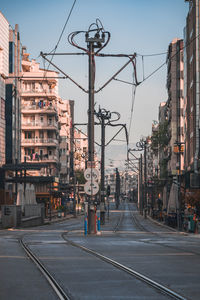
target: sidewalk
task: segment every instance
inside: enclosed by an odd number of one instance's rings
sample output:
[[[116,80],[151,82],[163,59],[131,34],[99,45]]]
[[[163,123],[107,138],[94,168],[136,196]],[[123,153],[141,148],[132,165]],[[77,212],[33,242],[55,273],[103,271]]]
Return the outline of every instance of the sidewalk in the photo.
[[[148,219],[157,224],[161,226],[171,230],[172,231],[182,234],[188,235],[193,234],[191,235],[199,236],[200,238],[200,233],[198,229],[198,233],[191,232],[187,232],[182,230],[180,231],[176,228],[174,228],[165,224],[164,221],[160,221],[156,220],[149,216],[147,216]]]
[[[77,213],[75,217],[74,214],[66,214],[66,216],[57,217],[59,216],[57,215],[53,215],[50,221],[50,217],[48,215],[48,217],[44,219],[44,224],[42,225],[48,225],[56,223],[62,222],[69,219],[78,217],[83,216],[83,213],[79,212],[81,213]],[[0,230],[3,229],[2,225],[1,210],[0,213]],[[22,218],[23,220],[23,217]]]
[[[77,213],[75,217],[74,214],[66,214],[66,216],[62,216],[60,217],[54,215],[54,217],[53,215],[50,221],[50,217],[44,219],[44,225],[48,225],[50,224],[57,223],[67,220],[67,219],[76,218],[84,215],[84,213],[79,213],[78,215]]]

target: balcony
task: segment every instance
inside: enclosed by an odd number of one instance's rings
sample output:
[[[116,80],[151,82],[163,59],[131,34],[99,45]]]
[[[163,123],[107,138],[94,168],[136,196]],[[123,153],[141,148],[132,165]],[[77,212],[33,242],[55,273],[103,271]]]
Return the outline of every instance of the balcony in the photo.
[[[45,90],[35,89],[31,89],[33,90],[25,90],[27,91],[23,90],[21,92],[21,97],[55,97],[53,98],[57,97],[57,93],[55,91]]]
[[[39,155],[35,153],[29,156],[26,156],[26,162],[41,163],[59,163],[59,159],[58,158],[56,155],[51,155],[45,154],[43,155]]]
[[[26,146],[57,146],[58,144],[58,140],[54,138],[33,138],[29,139],[22,139],[21,144],[21,145],[25,147]]]
[[[35,122],[37,121],[23,122],[22,120],[22,130],[27,130],[31,129],[31,130],[35,129],[52,130],[58,130],[58,123],[53,122],[49,123],[51,122]]]
[[[39,113],[46,114],[44,113],[53,115],[57,114],[57,110],[56,108],[52,106],[47,106],[46,108],[46,106],[41,108],[37,105],[22,105],[21,109],[21,113],[26,114],[34,114]]]

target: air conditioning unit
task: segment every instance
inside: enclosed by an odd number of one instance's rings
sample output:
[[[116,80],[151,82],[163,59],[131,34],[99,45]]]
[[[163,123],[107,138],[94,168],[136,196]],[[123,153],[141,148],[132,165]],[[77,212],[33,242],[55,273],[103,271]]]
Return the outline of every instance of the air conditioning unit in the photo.
[[[190,176],[190,187],[193,188],[200,188],[200,175],[195,173],[191,173]]]

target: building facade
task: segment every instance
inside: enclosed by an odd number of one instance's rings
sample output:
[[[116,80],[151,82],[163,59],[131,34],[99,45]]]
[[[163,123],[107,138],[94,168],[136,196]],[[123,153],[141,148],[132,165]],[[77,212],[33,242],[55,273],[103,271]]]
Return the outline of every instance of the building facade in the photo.
[[[6,114],[5,118],[6,120],[6,163],[12,164],[17,162],[19,163],[21,159],[21,110],[20,87],[20,81],[19,77],[21,69],[21,45],[20,40],[19,29],[18,25],[15,25],[15,29],[10,28],[9,31],[9,76],[6,80],[6,105],[5,110]]]
[[[184,95],[183,91],[184,87],[184,81],[183,76],[184,72],[183,51],[183,40],[175,38],[169,46],[168,50],[167,61],[168,70],[167,75],[167,82],[168,98],[167,102],[168,112],[168,122],[169,144],[170,151],[171,155],[168,161],[168,176],[171,177],[171,183],[169,199],[167,208],[168,212],[176,212],[179,206],[178,199],[178,193],[177,188],[178,186],[177,177],[184,169],[184,151],[180,151],[178,144],[179,145],[184,145],[185,136],[184,129],[184,113],[183,115],[184,107]]]
[[[9,62],[9,24],[8,22],[1,12],[0,13],[0,167],[4,164],[5,164],[5,131],[6,125],[5,118],[5,114],[6,88],[6,77],[8,76]]]
[[[186,129],[186,142],[185,163],[186,175],[190,180],[190,184],[187,185],[187,187],[197,187],[199,179],[199,170],[200,166],[199,161],[200,143],[199,122],[200,112],[199,108],[200,102],[200,89],[199,80],[200,76],[199,55],[200,55],[199,48],[200,39],[199,34],[199,25],[200,19],[199,14],[200,0],[189,0],[189,11],[186,22],[185,35],[185,45],[187,46],[185,49],[185,70],[186,68],[185,77],[185,91],[186,113],[187,124]]]
[[[58,93],[58,73],[53,71],[40,69],[39,64],[34,60],[29,60],[29,55],[24,48],[22,62],[21,97],[21,111],[22,115],[21,122],[21,127],[22,131],[21,136],[21,162],[30,162],[41,167],[37,170],[31,170],[27,172],[27,176],[32,176],[34,181],[37,201],[41,202],[49,200],[52,195],[52,191],[55,179],[57,184],[59,176],[60,167],[59,160],[59,134],[60,126],[58,112],[58,108],[57,110],[59,100]]]

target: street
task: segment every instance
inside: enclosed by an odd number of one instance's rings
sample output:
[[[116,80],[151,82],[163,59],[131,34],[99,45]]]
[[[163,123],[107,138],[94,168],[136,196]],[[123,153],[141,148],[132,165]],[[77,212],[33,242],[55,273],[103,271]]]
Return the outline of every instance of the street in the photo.
[[[0,299],[59,299],[39,270],[27,256],[19,242],[20,238],[39,259],[68,295],[69,299],[170,299],[170,297],[153,288],[139,279],[135,278],[98,257],[79,248],[75,245],[84,246],[137,272],[142,275],[171,290],[186,299],[199,299],[200,288],[199,283],[200,272],[198,267],[200,255],[199,234],[191,234],[181,233],[160,225],[149,219],[144,219],[138,212],[134,203],[121,203],[119,209],[115,209],[114,203],[111,203],[109,217],[109,221],[106,213],[106,223],[101,229],[101,234],[84,236],[83,223],[83,216],[48,225],[26,229],[1,230],[0,235],[1,244],[0,257],[0,276],[1,280]]]

